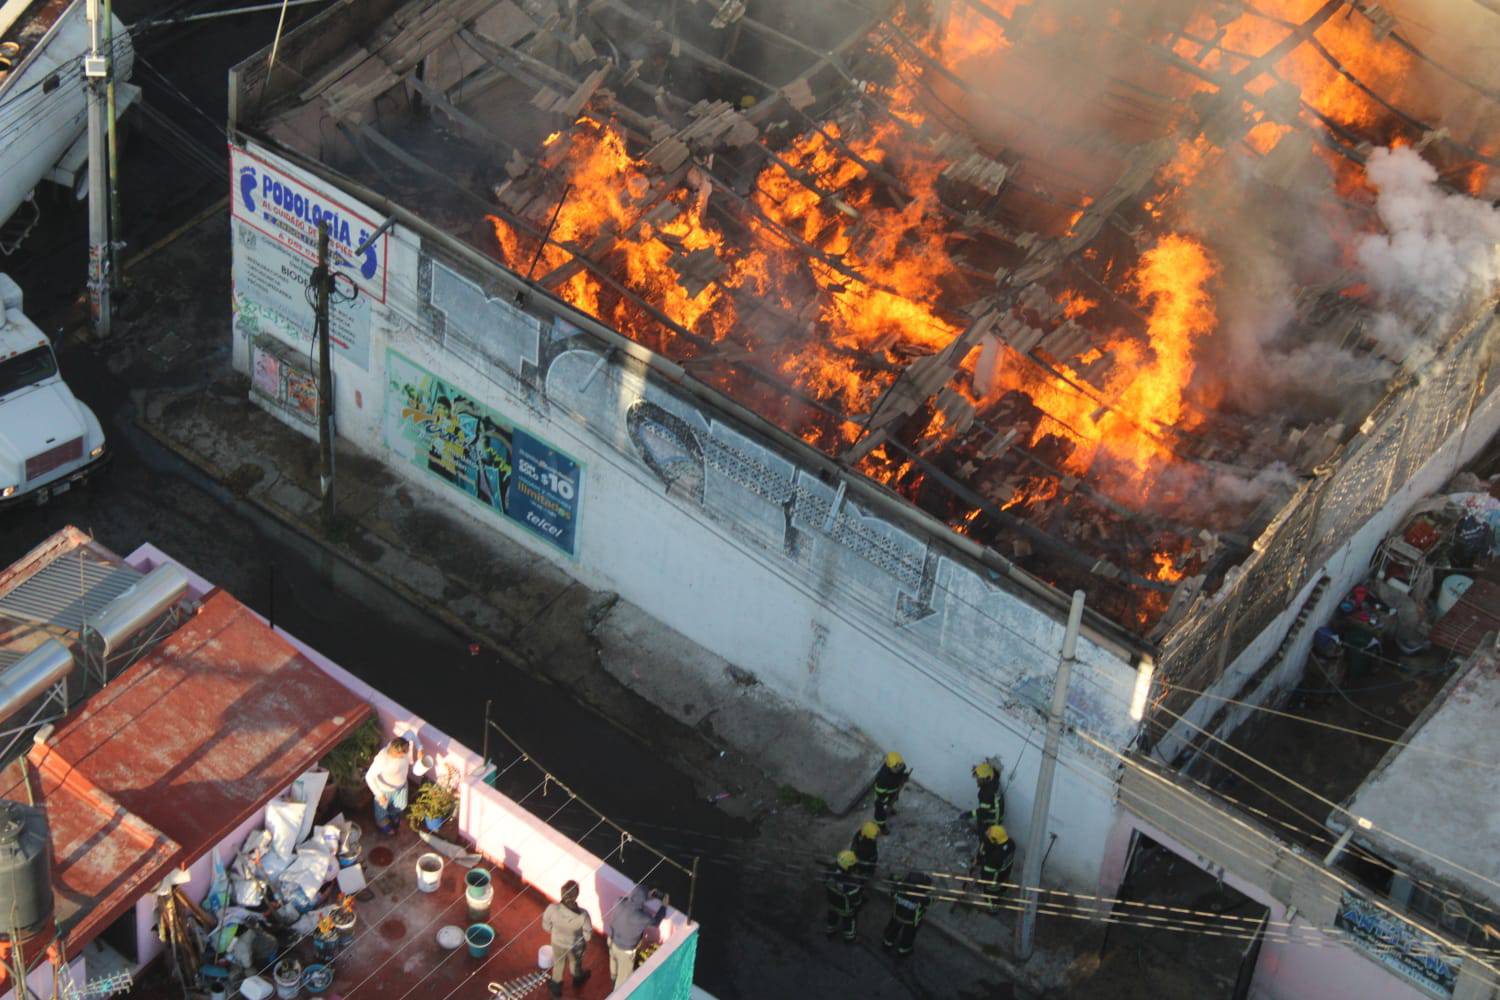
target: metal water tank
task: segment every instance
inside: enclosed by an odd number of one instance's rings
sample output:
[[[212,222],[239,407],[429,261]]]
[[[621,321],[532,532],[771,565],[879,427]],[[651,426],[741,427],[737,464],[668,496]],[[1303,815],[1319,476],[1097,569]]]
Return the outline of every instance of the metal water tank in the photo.
[[[0,934],[12,939],[25,938],[42,929],[53,916],[53,896],[50,883],[51,841],[45,809],[0,799]]]

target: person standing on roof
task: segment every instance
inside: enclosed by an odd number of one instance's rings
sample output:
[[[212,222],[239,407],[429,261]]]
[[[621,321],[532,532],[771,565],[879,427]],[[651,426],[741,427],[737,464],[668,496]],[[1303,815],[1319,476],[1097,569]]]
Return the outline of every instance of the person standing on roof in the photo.
[[[575,989],[581,988],[591,975],[583,967],[583,957],[592,932],[592,924],[589,912],[578,905],[580,887],[576,881],[569,880],[562,885],[559,901],[548,906],[543,912],[541,920],[542,929],[550,934],[553,959],[549,987],[552,997],[561,996],[565,969],[571,969]]]
[[[856,876],[867,881],[875,875],[878,863],[878,844],[877,839],[881,831],[879,825],[872,821],[866,821],[854,834],[849,849],[856,855],[856,861],[852,870]]]
[[[846,942],[852,943],[857,939],[856,926],[857,913],[864,903],[863,882],[852,870],[858,860],[853,851],[845,850],[837,854],[834,869],[825,875],[825,885],[827,898],[826,933],[830,938],[838,934]]]
[[[900,753],[892,751],[887,753],[874,781],[874,820],[879,825],[881,834],[888,832],[888,818],[895,814],[898,798],[911,773]]]
[[[976,888],[981,894],[982,906],[992,912],[998,909],[1004,890],[1004,883],[1010,879],[1016,852],[1015,844],[1010,839],[1004,826],[997,824],[988,827],[975,859],[974,867],[978,872]]]
[[[989,763],[983,761],[974,766],[971,772],[977,787],[977,804],[974,809],[961,814],[961,818],[972,822],[977,833],[983,835],[993,825],[1003,823],[1005,812],[1005,796],[1000,784],[1000,776],[995,767]]]
[[[612,911],[606,922],[611,975],[614,989],[619,990],[634,970],[637,951],[647,931],[658,926],[666,915],[669,898],[654,890],[647,892],[643,886],[636,886]]]
[[[402,737],[396,737],[380,752],[376,754],[366,772],[366,782],[373,795],[373,812],[377,828],[384,834],[393,833],[407,805],[408,781],[412,759],[412,747],[410,741]]]
[[[906,958],[912,953],[918,929],[923,921],[932,895],[931,878],[924,873],[913,871],[895,885],[892,901],[892,912],[883,933],[882,946],[899,958]]]

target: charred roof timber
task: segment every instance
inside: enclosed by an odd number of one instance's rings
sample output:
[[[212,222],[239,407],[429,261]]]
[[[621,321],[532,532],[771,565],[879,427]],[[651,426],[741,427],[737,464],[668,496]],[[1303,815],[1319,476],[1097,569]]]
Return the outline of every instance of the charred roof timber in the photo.
[[[370,5],[338,4],[284,46],[278,67],[252,60],[236,72],[234,123],[386,197],[652,352],[832,459],[1061,590],[1086,589],[1091,608],[1154,643],[1244,578],[1292,503],[1316,503],[1316,485],[1380,400],[1418,377],[1493,293],[1493,275],[1421,295],[1382,252],[1381,192],[1415,184],[1425,198],[1495,195],[1497,103],[1436,29],[1419,49],[1402,30],[1402,7],[1341,0],[1161,1],[1143,4],[1080,0],[835,1],[814,5],[784,0],[386,0]]]

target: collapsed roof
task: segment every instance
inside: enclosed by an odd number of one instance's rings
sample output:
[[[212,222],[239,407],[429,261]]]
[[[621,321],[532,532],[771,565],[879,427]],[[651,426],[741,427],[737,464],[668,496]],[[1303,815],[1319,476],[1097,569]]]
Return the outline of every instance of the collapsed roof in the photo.
[[[1457,21],[1444,4],[1411,21],[1397,5],[1280,0],[1251,3],[976,0],[930,3],[649,0],[417,0],[398,7],[340,5],[320,18],[350,39],[292,59],[297,80],[239,123],[357,178],[828,454],[1059,587],[1087,589],[1092,607],[1142,634],[1159,635],[1194,595],[1217,586],[1298,484],[1350,437],[1390,386],[1423,370],[1448,331],[1494,293],[1500,221],[1478,195],[1494,196],[1499,86],[1478,52],[1500,23]]]

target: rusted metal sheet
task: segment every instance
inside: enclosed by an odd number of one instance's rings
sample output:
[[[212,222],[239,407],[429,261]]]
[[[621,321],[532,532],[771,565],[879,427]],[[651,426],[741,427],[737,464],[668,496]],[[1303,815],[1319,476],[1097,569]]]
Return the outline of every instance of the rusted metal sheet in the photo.
[[[1483,577],[1475,581],[1452,608],[1437,621],[1429,636],[1432,644],[1462,657],[1471,655],[1487,635],[1500,630],[1500,582]]]

